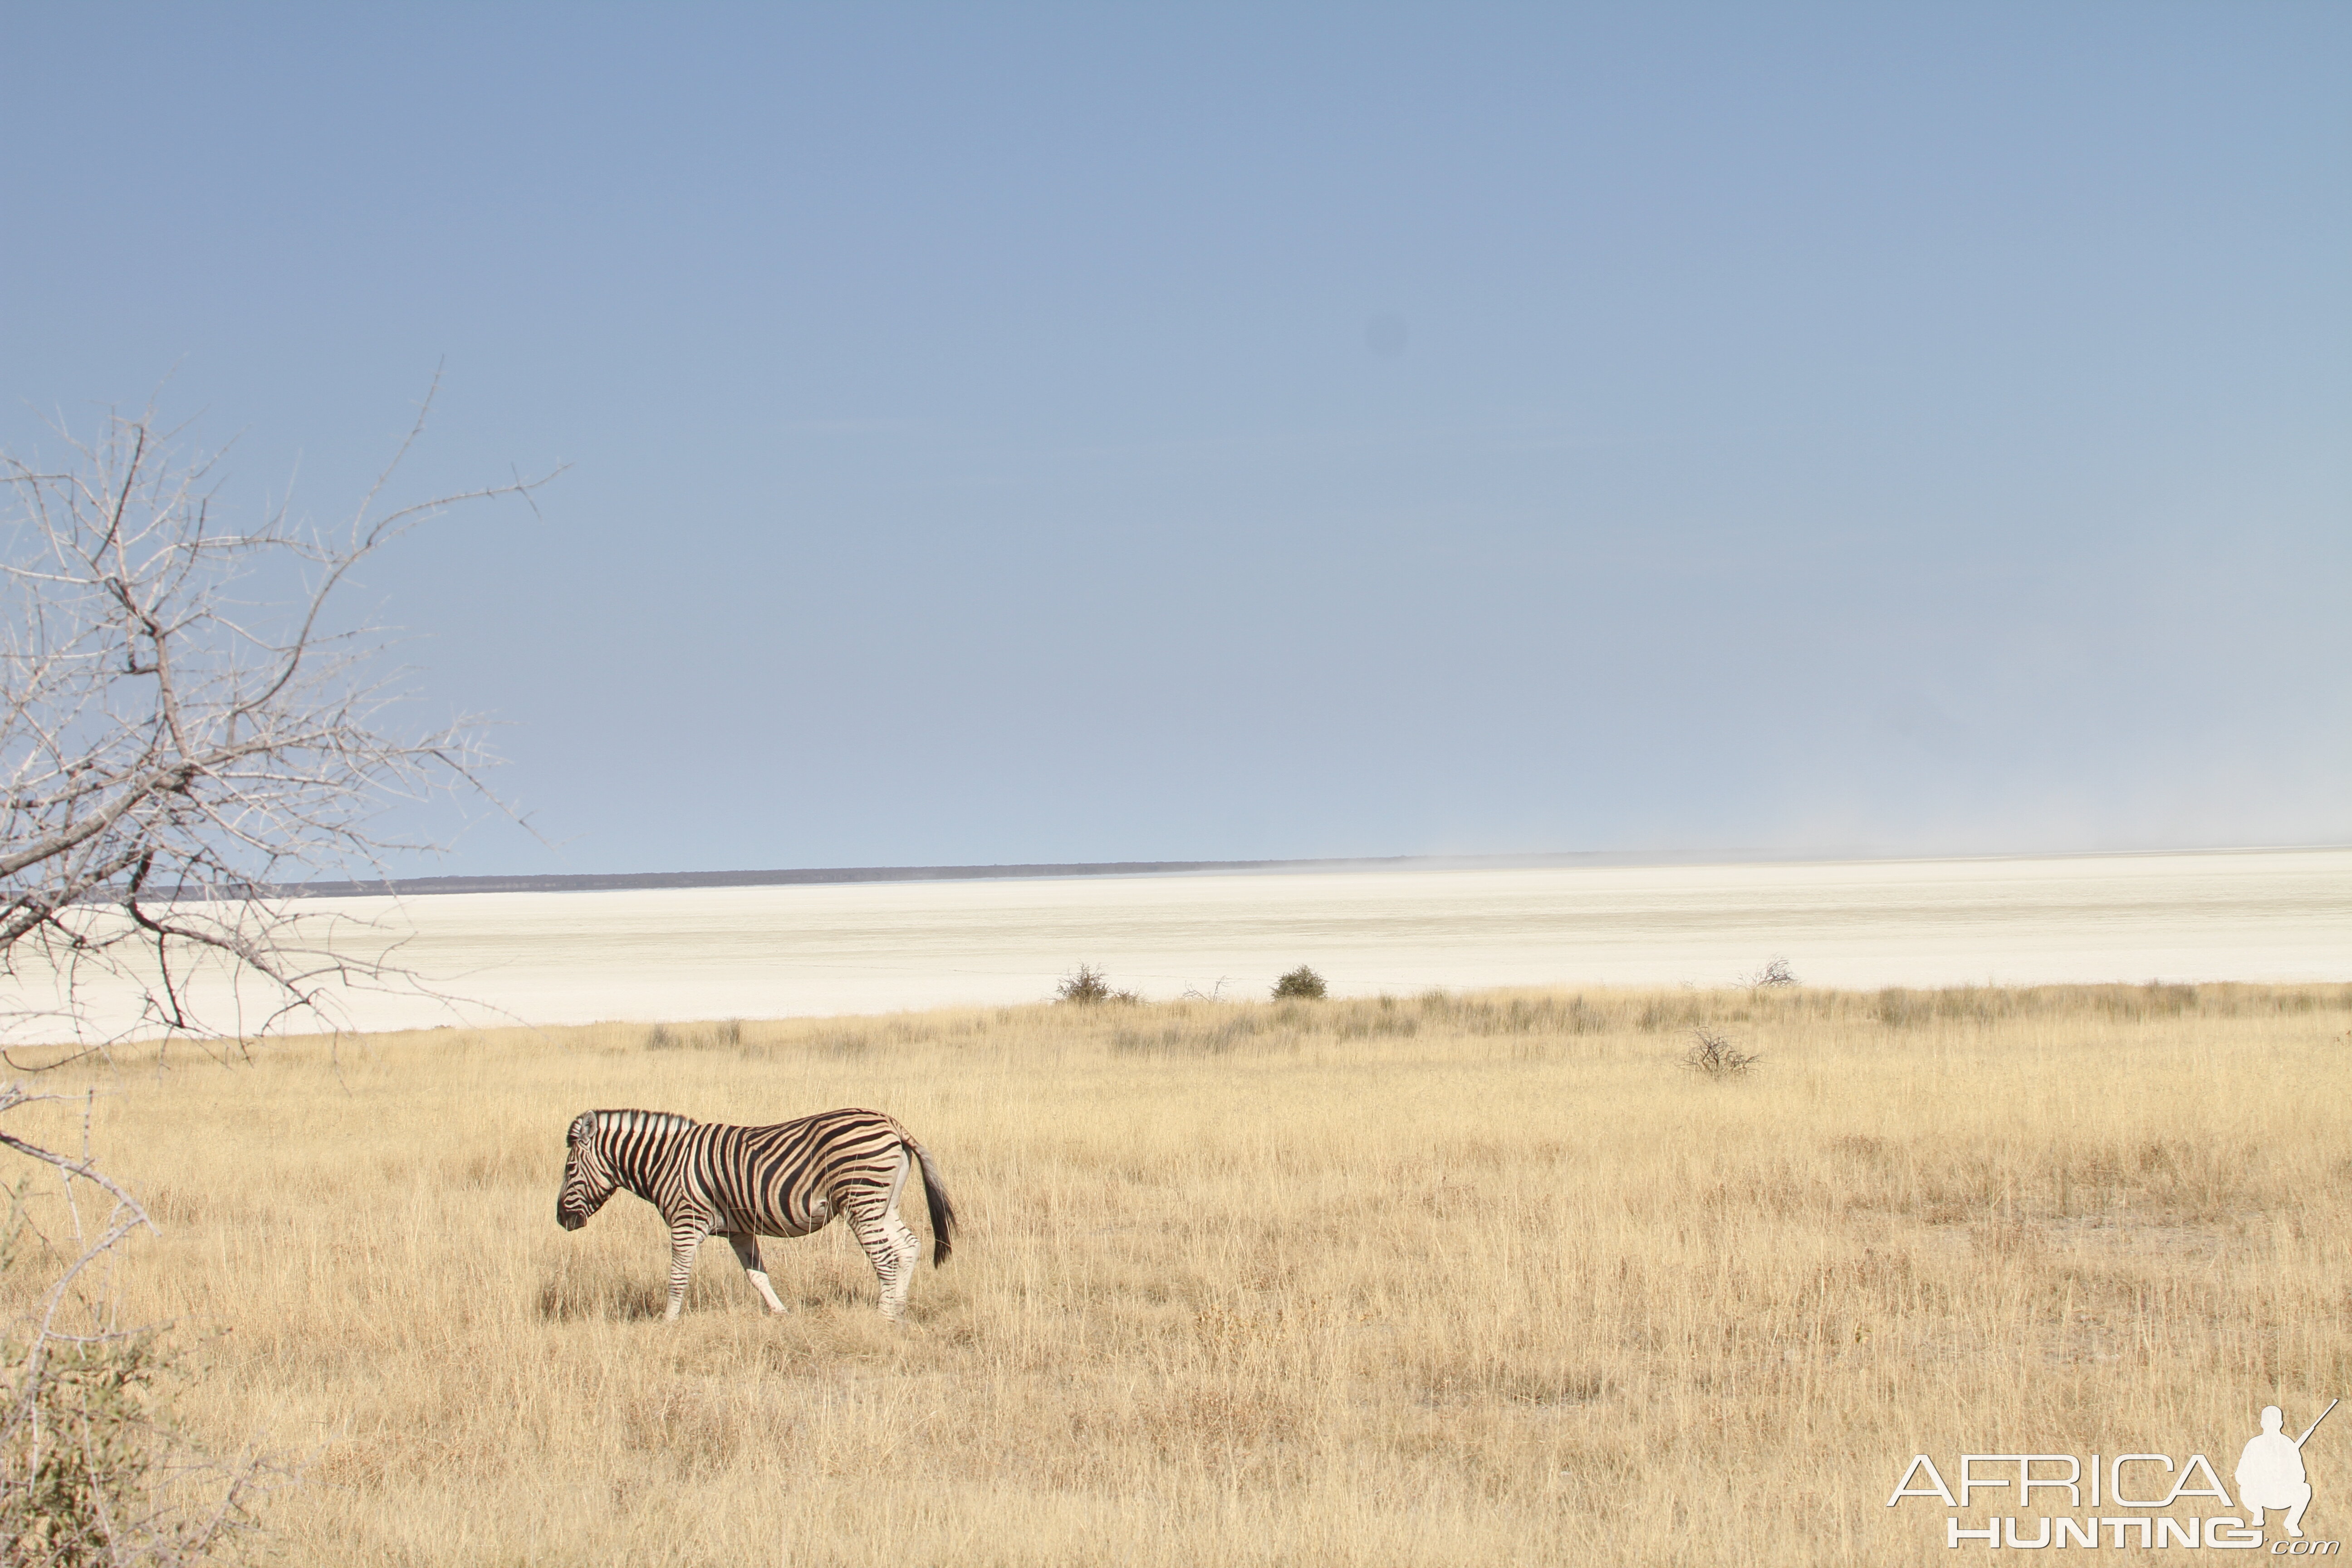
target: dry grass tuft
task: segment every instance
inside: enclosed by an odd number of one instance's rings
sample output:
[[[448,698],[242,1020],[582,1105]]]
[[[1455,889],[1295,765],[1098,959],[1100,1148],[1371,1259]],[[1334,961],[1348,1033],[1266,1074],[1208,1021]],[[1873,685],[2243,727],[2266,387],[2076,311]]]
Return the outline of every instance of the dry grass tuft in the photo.
[[[1719,993],[1512,993],[1331,1001],[1010,1008],[867,1018],[413,1035],[277,1046],[232,1068],[177,1052],[100,1083],[94,1138],[166,1227],[133,1250],[127,1310],[204,1335],[213,1370],[183,1411],[215,1448],[261,1443],[313,1456],[310,1481],[273,1506],[288,1561],[359,1564],[656,1563],[1316,1564],[1942,1562],[1941,1516],[1881,1506],[1908,1455],[2046,1442],[2083,1453],[2241,1442],[2262,1403],[2312,1409],[2352,1384],[2352,987],[2085,987],[1845,994],[1762,984]],[[624,1195],[577,1236],[552,1222],[565,1124],[583,1107],[636,1104],[752,1122],[849,1103],[890,1110],[933,1149],[970,1226],[950,1268],[921,1270],[904,1330],[879,1321],[870,1271],[845,1233],[766,1247],[790,1316],[767,1320],[723,1247],[707,1249],[679,1324],[660,1322],[667,1255],[652,1212]],[[1693,1029],[1734,1033],[1771,1064],[1730,1095],[1679,1068]],[[2352,1466],[2315,1450],[2315,1534],[2338,1534]]]

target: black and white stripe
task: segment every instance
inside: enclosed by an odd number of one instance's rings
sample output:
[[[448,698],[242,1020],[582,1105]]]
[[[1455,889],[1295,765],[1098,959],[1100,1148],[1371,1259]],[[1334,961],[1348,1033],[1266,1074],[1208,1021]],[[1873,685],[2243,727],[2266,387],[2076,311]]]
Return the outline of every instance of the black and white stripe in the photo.
[[[881,1282],[881,1311],[893,1321],[902,1316],[919,1242],[897,1212],[900,1191],[911,1167],[919,1164],[933,1233],[935,1267],[949,1258],[955,1215],[930,1154],[890,1116],[866,1110],[841,1109],[765,1127],[700,1123],[680,1115],[637,1110],[593,1110],[578,1116],[569,1129],[567,1165],[556,1214],[566,1230],[579,1229],[616,1190],[625,1187],[656,1206],[669,1226],[673,1255],[667,1319],[677,1318],[696,1253],[706,1235],[726,1236],[751,1282],[772,1312],[785,1311],[761,1266],[757,1237],[805,1236],[844,1215],[866,1252]]]

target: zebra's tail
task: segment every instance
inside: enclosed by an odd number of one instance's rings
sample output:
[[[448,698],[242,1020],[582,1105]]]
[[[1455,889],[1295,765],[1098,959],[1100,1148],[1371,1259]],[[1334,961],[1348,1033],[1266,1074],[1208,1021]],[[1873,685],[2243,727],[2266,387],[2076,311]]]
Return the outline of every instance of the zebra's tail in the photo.
[[[941,1182],[933,1158],[926,1149],[910,1136],[903,1137],[904,1145],[915,1155],[920,1168],[934,1240],[933,1261],[935,1268],[944,1264],[950,1255],[955,1215],[951,1201]]]

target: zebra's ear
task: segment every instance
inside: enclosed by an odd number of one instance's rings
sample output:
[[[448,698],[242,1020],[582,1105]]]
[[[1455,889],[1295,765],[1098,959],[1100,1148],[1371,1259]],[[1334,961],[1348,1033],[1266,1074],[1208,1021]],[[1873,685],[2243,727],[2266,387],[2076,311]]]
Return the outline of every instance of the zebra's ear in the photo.
[[[593,1112],[582,1112],[572,1123],[567,1134],[567,1146],[575,1145],[590,1136],[595,1128],[595,1116]]]

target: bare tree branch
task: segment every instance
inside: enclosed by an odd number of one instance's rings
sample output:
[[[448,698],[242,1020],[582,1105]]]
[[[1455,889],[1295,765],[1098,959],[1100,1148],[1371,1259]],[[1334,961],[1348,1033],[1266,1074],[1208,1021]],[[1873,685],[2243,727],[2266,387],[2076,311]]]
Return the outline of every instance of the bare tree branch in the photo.
[[[178,455],[152,412],[112,416],[92,441],[60,434],[74,459],[60,467],[0,455],[9,502],[0,522],[0,1038],[59,1028],[86,1042],[153,1032],[215,1037],[246,1031],[241,988],[250,982],[277,999],[260,1013],[266,1026],[302,1015],[328,1026],[330,994],[354,986],[409,986],[415,982],[339,917],[303,910],[282,890],[327,873],[355,880],[383,877],[387,856],[425,847],[385,834],[382,818],[393,805],[449,792],[484,796],[482,723],[471,718],[421,734],[396,724],[402,694],[381,668],[382,634],[329,630],[332,601],[358,565],[422,521],[464,501],[531,497],[547,478],[525,479],[385,510],[383,500],[430,416],[433,392],[356,512],[331,536],[274,510],[243,531],[219,527],[210,454]],[[100,981],[135,1002],[102,1020],[87,1005]]]
[[[103,1563],[173,1568],[215,1559],[252,1528],[257,1493],[291,1475],[285,1467],[249,1451],[226,1463],[197,1455],[158,1420],[158,1402],[140,1397],[140,1390],[172,1372],[172,1357],[153,1328],[123,1328],[116,1321],[111,1290],[84,1294],[79,1281],[135,1231],[152,1224],[131,1193],[100,1170],[89,1151],[86,1100],[82,1153],[71,1156],[2,1131],[0,1146],[58,1173],[66,1226],[52,1237],[28,1223],[26,1182],[11,1188],[9,1212],[0,1226],[0,1266],[27,1233],[43,1243],[54,1278],[31,1309],[0,1329],[0,1548],[11,1568]],[[34,1094],[20,1084],[0,1085],[0,1116],[63,1096]],[[85,1217],[77,1184],[89,1183],[107,1198],[110,1213],[95,1226]]]
[[[218,526],[211,454],[179,455],[152,412],[112,416],[88,443],[58,431],[73,458],[60,468],[0,455],[0,1042],[68,1039],[47,1061],[0,1056],[15,1072],[54,1070],[141,1032],[222,1043],[224,1053],[297,1017],[331,1026],[334,994],[358,987],[424,988],[379,931],[348,917],[306,910],[288,886],[331,870],[351,879],[384,876],[385,857],[412,847],[382,829],[388,808],[441,792],[488,796],[478,720],[416,734],[398,723],[401,693],[379,667],[381,634],[329,630],[334,595],[382,546],[456,503],[530,494],[544,479],[524,479],[385,510],[380,504],[430,415],[429,392],[408,435],[350,521],[333,536],[296,523],[280,506],[241,532]],[[211,1559],[252,1525],[255,1496],[284,1470],[249,1453],[229,1464],[205,1459],[171,1432],[141,1391],[173,1367],[157,1327],[122,1328],[110,1282],[117,1247],[152,1221],[91,1154],[86,1100],[80,1154],[64,1153],[5,1124],[12,1114],[61,1097],[0,1081],[0,1149],[57,1185],[63,1221],[41,1226],[27,1205],[32,1175],[6,1189],[0,1268],[28,1237],[41,1246],[47,1283],[27,1309],[0,1325],[0,1562],[11,1568],[87,1563],[184,1565]]]

